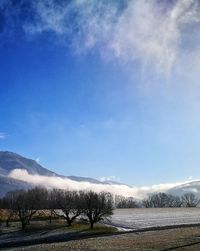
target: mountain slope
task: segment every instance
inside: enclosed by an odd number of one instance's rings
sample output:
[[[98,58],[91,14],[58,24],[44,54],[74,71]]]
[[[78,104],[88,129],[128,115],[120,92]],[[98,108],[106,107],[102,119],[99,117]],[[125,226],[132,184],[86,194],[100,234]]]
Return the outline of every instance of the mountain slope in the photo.
[[[60,175],[47,169],[43,167],[34,160],[26,158],[18,154],[12,152],[4,151],[0,151],[0,196],[4,195],[7,192],[12,190],[21,189],[26,189],[32,186],[32,185],[27,182],[22,181],[15,178],[12,178],[8,176],[10,172],[11,172],[16,169],[21,169],[25,170],[30,174],[34,175],[35,174],[43,176],[54,177],[67,178],[74,181],[83,182],[87,182],[95,184],[109,184],[107,183],[98,181],[98,180],[91,178],[72,176],[66,176]]]
[[[53,172],[45,168],[40,165],[34,160],[23,157],[15,153],[6,151],[0,151],[0,174],[3,175],[8,175],[12,170],[17,169],[25,169],[30,174],[36,174],[48,176],[53,176],[57,175]]]
[[[197,195],[200,195],[200,181],[192,181],[188,182],[184,184],[177,186],[167,191],[168,193],[180,196],[181,195],[183,195],[185,193],[193,193]]]
[[[8,192],[13,190],[22,189],[27,189],[32,187],[31,185],[25,182],[21,181],[20,181],[16,179],[11,178],[2,176],[0,174],[0,197],[4,195]]]
[[[30,174],[37,174],[47,176],[54,176],[59,177],[68,178],[72,180],[81,182],[82,181],[98,184],[109,184],[109,182],[101,182],[95,179],[87,177],[70,176],[66,176],[60,175],[47,169],[43,167],[34,160],[26,158],[18,154],[12,152],[4,151],[0,151],[0,175],[2,175],[6,176],[12,171],[15,169],[22,169],[26,170]]]

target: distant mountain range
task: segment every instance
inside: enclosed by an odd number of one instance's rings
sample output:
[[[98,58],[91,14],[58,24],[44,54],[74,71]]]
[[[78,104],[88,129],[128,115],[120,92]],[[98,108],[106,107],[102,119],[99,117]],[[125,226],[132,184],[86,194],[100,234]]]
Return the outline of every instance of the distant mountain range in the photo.
[[[101,182],[95,179],[91,178],[72,176],[66,176],[60,175],[47,169],[43,167],[37,162],[34,160],[26,158],[18,154],[12,152],[4,151],[0,151],[0,196],[4,195],[7,192],[13,190],[30,188],[32,185],[27,182],[23,181],[14,178],[8,177],[9,173],[16,169],[21,169],[26,170],[29,174],[36,175],[34,174],[45,176],[54,177],[67,178],[74,181],[83,182],[88,182],[96,184],[118,184],[112,181],[108,182]]]
[[[196,180],[198,181],[191,181],[175,187],[167,191],[169,192],[169,193],[180,196],[185,193],[193,193],[199,196],[200,196],[200,180]]]
[[[45,168],[40,165],[34,160],[23,157],[15,153],[6,151],[0,151],[0,175],[7,175],[12,171],[15,169],[25,169],[30,174],[36,174],[48,176],[56,176],[57,174]]]
[[[98,184],[103,185],[107,184],[123,185],[123,184],[111,181],[101,182],[98,180],[92,178],[72,176],[66,176],[60,175],[43,167],[37,162],[35,160],[29,159],[12,152],[4,151],[0,151],[0,197],[9,191],[19,189],[25,189],[33,187],[33,184],[23,180],[18,177],[14,176],[11,177],[9,174],[13,171],[17,169],[26,170],[28,174],[35,175],[47,176],[49,177],[66,178],[73,181],[82,182],[88,182],[92,184]],[[200,195],[200,181],[192,181],[175,187],[166,191],[166,193],[177,195],[181,195],[188,192],[192,192],[196,194]]]

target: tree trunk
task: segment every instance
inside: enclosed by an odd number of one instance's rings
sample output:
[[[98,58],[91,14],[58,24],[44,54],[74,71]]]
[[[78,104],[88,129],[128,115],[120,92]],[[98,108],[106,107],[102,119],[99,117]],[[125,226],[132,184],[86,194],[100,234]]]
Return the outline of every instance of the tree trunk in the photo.
[[[71,220],[67,220],[67,221],[69,228],[72,224],[72,221]]]
[[[94,227],[93,225],[95,224],[92,222],[90,222],[90,227],[91,231]]]
[[[22,229],[23,231],[26,227],[26,223],[25,220],[23,220],[21,221]]]

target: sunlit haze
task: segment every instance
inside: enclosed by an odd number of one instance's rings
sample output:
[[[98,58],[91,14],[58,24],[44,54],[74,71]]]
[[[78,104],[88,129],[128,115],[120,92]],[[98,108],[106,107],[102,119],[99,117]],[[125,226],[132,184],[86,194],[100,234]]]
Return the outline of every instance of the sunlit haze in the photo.
[[[168,188],[185,181],[200,179],[200,115],[200,15],[200,2],[195,0],[173,0],[165,1],[131,0],[117,1],[77,0],[70,1],[58,0],[18,1],[0,0],[0,7],[0,105],[0,149],[15,152],[35,160],[43,166],[60,174],[90,177],[105,181],[110,180],[141,187],[139,191],[135,188],[135,195],[143,193],[143,186],[151,187],[156,184],[164,184]],[[14,177],[32,181],[33,177],[18,170]],[[71,187],[76,186],[76,182],[71,181]],[[43,178],[42,182],[48,182]],[[100,189],[96,184],[96,190]]]

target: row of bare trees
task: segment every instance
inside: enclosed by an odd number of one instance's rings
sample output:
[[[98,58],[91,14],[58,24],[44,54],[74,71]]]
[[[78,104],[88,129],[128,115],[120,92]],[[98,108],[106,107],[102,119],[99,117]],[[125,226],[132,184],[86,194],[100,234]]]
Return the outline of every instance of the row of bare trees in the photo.
[[[7,214],[14,215],[19,219],[21,223],[22,229],[25,229],[37,211],[46,210],[50,212],[49,218],[53,214],[66,220],[69,227],[74,222],[77,217],[81,217],[88,221],[92,230],[95,223],[108,218],[112,215],[113,211],[113,198],[111,194],[103,192],[99,193],[96,193],[92,191],[87,192],[83,191],[78,192],[76,191],[60,190],[56,189],[52,190],[48,190],[43,188],[35,188],[27,191],[23,190],[18,190],[7,193],[5,197],[0,200],[0,209],[5,211],[6,209]]]
[[[56,189],[52,190],[48,190],[44,188],[35,188],[26,191],[24,190],[18,190],[7,193],[6,196],[0,199],[0,226],[3,218],[7,226],[10,220],[17,217],[21,223],[22,229],[25,229],[30,222],[33,216],[39,211],[49,212],[49,217],[51,221],[52,215],[65,219],[69,227],[78,217],[83,218],[89,222],[92,230],[94,223],[98,222],[104,219],[108,219],[112,215],[114,206],[113,197],[110,193],[101,192],[101,193],[78,191],[60,190]],[[142,201],[135,201],[134,198],[126,198],[121,196],[115,197],[115,206],[118,208],[135,208],[139,207],[154,208],[179,207],[197,207],[199,203],[199,199],[192,193],[187,193],[179,197],[164,193],[151,194],[150,196]]]
[[[162,193],[155,193],[157,194],[152,194],[147,198],[142,201],[137,201],[133,198],[132,197],[126,198],[122,196],[118,196],[117,195],[115,204],[116,208],[139,208],[143,207],[148,208],[158,208],[179,207],[197,207],[200,201],[193,193],[185,193],[184,195],[180,196],[175,196],[170,194]]]
[[[134,197],[127,197],[116,195],[115,198],[115,207],[118,208],[140,208],[141,206],[141,202],[137,201],[136,201]]]
[[[184,195],[180,196],[175,196],[170,194],[162,193],[159,193],[151,195],[148,198],[142,201],[143,206],[147,208],[155,208],[174,207],[197,207],[199,203],[200,200],[192,193],[185,193]]]

